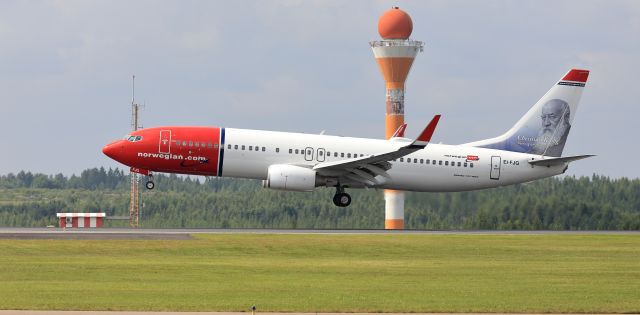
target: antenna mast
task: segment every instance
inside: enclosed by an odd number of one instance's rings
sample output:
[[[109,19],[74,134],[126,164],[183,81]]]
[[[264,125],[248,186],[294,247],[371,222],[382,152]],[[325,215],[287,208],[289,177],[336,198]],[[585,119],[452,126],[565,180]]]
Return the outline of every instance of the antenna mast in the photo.
[[[139,174],[134,172],[130,172],[131,185],[130,200],[130,213],[129,224],[131,228],[139,228],[140,203],[140,199],[139,184],[140,178]],[[132,112],[131,121],[131,127],[132,131],[138,130],[139,110],[140,106],[135,101],[135,74],[132,77],[132,95],[131,108]]]

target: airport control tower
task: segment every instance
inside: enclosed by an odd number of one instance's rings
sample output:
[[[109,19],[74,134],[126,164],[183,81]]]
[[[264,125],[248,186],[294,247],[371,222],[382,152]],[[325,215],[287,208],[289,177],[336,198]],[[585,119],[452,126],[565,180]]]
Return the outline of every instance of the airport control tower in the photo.
[[[385,118],[386,138],[390,138],[399,127],[404,124],[404,102],[405,82],[414,60],[418,53],[423,50],[424,42],[409,40],[413,27],[411,18],[408,14],[397,7],[393,7],[380,17],[378,25],[378,31],[383,40],[370,42],[375,57],[385,81],[386,89],[386,114]],[[404,191],[385,190],[385,229],[404,229]]]

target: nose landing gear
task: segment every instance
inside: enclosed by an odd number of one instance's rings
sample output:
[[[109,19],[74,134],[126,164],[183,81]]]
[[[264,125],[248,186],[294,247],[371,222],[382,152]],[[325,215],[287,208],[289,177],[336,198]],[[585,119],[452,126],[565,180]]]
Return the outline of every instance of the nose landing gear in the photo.
[[[145,187],[149,190],[150,190],[154,189],[155,185],[154,181],[153,180],[153,175],[150,173],[148,176],[148,180],[145,185]]]
[[[333,202],[335,206],[341,207],[345,207],[349,206],[352,200],[351,196],[348,194],[344,192],[344,186],[340,186],[339,183],[336,187],[336,192],[333,198]]]

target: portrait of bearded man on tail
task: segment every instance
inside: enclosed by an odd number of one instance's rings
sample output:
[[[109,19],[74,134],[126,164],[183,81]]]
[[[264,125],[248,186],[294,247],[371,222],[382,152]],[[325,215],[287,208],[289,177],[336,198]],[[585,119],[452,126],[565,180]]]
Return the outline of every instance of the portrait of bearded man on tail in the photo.
[[[570,108],[567,102],[559,99],[552,99],[543,105],[541,113],[541,125],[533,147],[531,153],[549,156],[560,156],[567,138],[569,131],[571,127],[570,122]]]

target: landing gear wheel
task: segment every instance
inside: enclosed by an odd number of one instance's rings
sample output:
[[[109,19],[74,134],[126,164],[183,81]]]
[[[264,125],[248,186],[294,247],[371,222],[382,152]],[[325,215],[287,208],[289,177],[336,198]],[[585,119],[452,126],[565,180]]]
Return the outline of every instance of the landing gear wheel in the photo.
[[[350,195],[346,193],[342,192],[344,193],[336,193],[333,198],[333,201],[336,206],[341,207],[346,207],[350,205],[351,201],[352,200]]]
[[[150,190],[154,189],[155,185],[153,181],[149,180],[151,181],[147,181],[145,185],[148,190]]]

